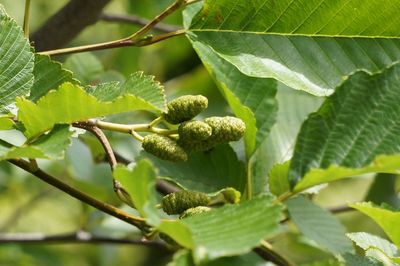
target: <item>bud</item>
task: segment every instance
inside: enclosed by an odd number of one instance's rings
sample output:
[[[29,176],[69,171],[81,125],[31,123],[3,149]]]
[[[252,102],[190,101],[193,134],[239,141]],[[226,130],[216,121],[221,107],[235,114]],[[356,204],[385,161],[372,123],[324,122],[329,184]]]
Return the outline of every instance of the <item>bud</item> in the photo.
[[[179,218],[182,219],[186,218],[202,213],[207,212],[211,210],[212,210],[212,208],[204,206],[197,206],[199,207],[190,208],[185,211],[181,214]]]
[[[178,129],[179,137],[180,140],[185,141],[195,141],[193,142],[205,140],[210,137],[212,133],[212,129],[207,123],[200,121],[188,121],[181,124],[180,125]]]
[[[182,190],[177,192],[171,193],[163,197],[162,202],[162,207],[164,211],[168,214],[180,214],[186,210],[192,208],[199,206],[205,206],[209,204],[210,200],[209,196],[207,194],[199,192]]]
[[[163,114],[163,118],[168,122],[172,124],[178,124],[190,120],[206,109],[208,105],[208,99],[201,95],[187,95],[176,98],[167,105],[167,112]]]
[[[183,148],[179,146],[176,141],[166,136],[156,134],[152,134],[144,137],[142,144],[143,149],[148,152],[159,158],[166,160],[177,162],[186,161],[187,159],[187,154]]]
[[[207,124],[211,126],[212,130],[212,136],[208,140],[218,144],[222,143],[226,143],[232,141],[236,141],[240,139],[244,135],[246,127],[244,122],[239,118],[228,116],[223,117],[211,117],[204,120]]]

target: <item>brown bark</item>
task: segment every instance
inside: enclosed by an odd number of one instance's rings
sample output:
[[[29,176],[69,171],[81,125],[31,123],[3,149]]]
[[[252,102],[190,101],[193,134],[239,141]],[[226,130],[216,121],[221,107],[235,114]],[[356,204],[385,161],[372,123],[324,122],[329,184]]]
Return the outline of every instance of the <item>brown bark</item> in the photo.
[[[45,22],[30,38],[34,43],[35,48],[37,52],[56,49],[63,47],[76,37],[84,28],[95,23],[98,19],[103,9],[111,0],[72,0]]]

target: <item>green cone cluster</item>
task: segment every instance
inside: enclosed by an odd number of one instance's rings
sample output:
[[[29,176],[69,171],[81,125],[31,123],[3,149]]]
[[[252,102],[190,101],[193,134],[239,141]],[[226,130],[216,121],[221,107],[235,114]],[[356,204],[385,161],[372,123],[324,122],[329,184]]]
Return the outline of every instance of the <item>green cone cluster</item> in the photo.
[[[162,159],[176,162],[187,161],[187,153],[182,147],[178,145],[176,141],[169,137],[157,134],[152,134],[144,137],[142,144],[143,149],[148,152]]]
[[[210,202],[210,198],[207,194],[199,192],[193,191],[182,190],[177,192],[171,193],[163,197],[161,204],[163,211],[170,215],[173,214],[180,214],[188,209],[200,206],[207,206]]]
[[[208,104],[208,99],[201,95],[186,95],[177,98],[173,100],[167,104],[167,112],[163,113],[163,118],[168,122],[172,124],[178,124],[190,120],[199,114],[207,108]]]
[[[246,127],[244,122],[239,118],[228,116],[223,117],[213,117],[207,118],[203,121],[210,127],[212,131],[211,135],[207,138],[203,139],[190,138],[182,137],[178,140],[178,144],[184,148],[187,152],[194,151],[206,151],[219,144],[227,143],[231,141],[237,141],[244,135]]]
[[[191,120],[192,119],[207,108],[208,102],[207,98],[201,95],[186,95],[178,98],[168,103],[166,112],[161,115],[163,119],[172,124],[179,124],[178,130],[178,138],[166,136],[159,134],[148,135],[143,139],[142,146],[144,150],[162,159],[177,162],[186,161],[189,153],[193,151],[208,151],[217,145],[239,140],[244,135],[246,127],[244,122],[238,118],[229,116],[221,117],[210,117],[203,120],[205,121]]]

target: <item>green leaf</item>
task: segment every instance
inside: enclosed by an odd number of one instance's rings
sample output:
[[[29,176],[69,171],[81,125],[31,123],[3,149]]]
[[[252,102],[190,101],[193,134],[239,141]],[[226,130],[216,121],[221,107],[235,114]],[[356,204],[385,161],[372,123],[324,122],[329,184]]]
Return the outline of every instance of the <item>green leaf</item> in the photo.
[[[277,196],[278,196],[290,190],[290,185],[287,177],[289,169],[290,161],[288,161],[282,164],[277,164],[273,166],[269,174],[269,188],[271,192],[272,193]]]
[[[209,152],[192,153],[186,162],[175,163],[159,159],[156,157],[148,154],[144,155],[149,158],[159,170],[159,176],[166,177],[174,182],[187,189],[208,193],[212,193],[227,187],[232,187],[243,193],[246,180],[243,162],[239,161],[233,149],[228,145],[219,145]]]
[[[387,173],[400,174],[400,155],[381,155],[374,158],[372,163],[362,168],[354,168],[342,167],[333,165],[325,169],[313,169],[309,171],[293,189],[294,192],[300,192],[306,189],[320,184],[327,183],[346,178],[354,176],[358,176],[363,174],[374,173]]]
[[[0,53],[0,111],[4,110],[8,105],[12,104],[17,96],[28,95],[34,79],[33,73],[34,61],[34,56],[30,49],[29,41],[24,37],[22,29],[17,25],[16,21],[7,15],[2,5],[0,5],[0,42],[1,46]]]
[[[381,167],[373,162],[377,156],[383,154],[392,155],[400,152],[400,137],[397,133],[400,129],[400,89],[400,65],[396,64],[379,74],[371,75],[364,72],[358,72],[341,85],[331,97],[327,98],[318,111],[310,115],[303,124],[297,139],[295,150],[291,163],[289,173],[289,179],[293,187],[303,177],[302,184],[307,179],[313,178],[318,179],[315,173],[326,174],[321,169],[338,167],[359,169],[366,167],[370,170]],[[320,183],[335,180],[326,175],[319,178]],[[346,169],[340,169],[342,173],[330,171],[337,178],[343,174],[348,174]],[[298,184],[296,190],[298,191],[300,186],[305,186]]]
[[[202,264],[204,266],[245,266],[243,265],[250,266],[260,266],[265,265],[265,261],[254,253],[250,253],[244,255],[225,258],[221,258]],[[195,266],[191,252],[188,250],[182,250],[175,253],[172,261],[166,266]]]
[[[29,139],[50,129],[57,123],[69,123],[112,114],[137,110],[153,110],[158,111],[157,108],[143,99],[131,94],[121,95],[110,102],[101,102],[78,86],[70,83],[64,83],[55,91],[51,91],[39,100],[37,104],[23,98],[17,98],[17,105],[19,109],[18,116],[20,120],[26,128],[25,134]]]
[[[62,68],[61,63],[51,60],[49,56],[45,55],[35,54],[35,63],[33,71],[34,75],[34,81],[29,98],[28,99],[34,102],[37,102],[37,100],[48,92],[53,89],[57,89],[61,84],[65,82],[78,83],[78,81],[72,78],[72,73]]]
[[[322,248],[334,254],[340,254],[354,250],[353,249],[352,244],[345,236],[346,231],[342,224],[338,221],[336,217],[326,210],[314,204],[314,203],[302,196],[299,196],[291,199],[286,202],[290,216],[292,220],[303,234],[310,239],[314,241]]]
[[[245,142],[248,159],[254,151],[268,135],[269,131],[274,123],[278,107],[275,98],[277,84],[274,80],[249,77],[243,74],[232,65],[220,57],[207,46],[199,42],[192,42],[193,46],[202,59],[203,63],[214,77],[221,92],[237,117],[241,118],[246,124]]]
[[[373,219],[376,223],[380,225],[385,232],[393,242],[399,249],[400,245],[400,226],[399,228],[400,220],[400,212],[393,211],[386,209],[381,208],[374,206],[370,203],[358,203],[356,204],[350,204],[349,206],[354,208],[358,210]]]
[[[343,255],[343,257],[345,261],[347,266],[383,266],[385,265],[381,262],[373,258],[367,257],[363,257],[361,256],[348,253],[347,253]]]
[[[82,82],[82,84],[92,84],[104,71],[103,65],[98,58],[91,53],[80,53],[78,54],[74,54],[68,57],[64,64],[65,68],[73,72],[74,77]]]
[[[264,196],[255,198],[237,205],[231,205],[229,204],[217,209],[178,221],[174,222],[175,227],[178,224],[182,225],[189,229],[192,235],[193,247],[193,258],[196,263],[201,263],[221,257],[233,256],[247,253],[260,244],[260,241],[276,233],[279,223],[279,218],[281,207],[272,203],[273,201],[271,197]],[[170,237],[176,237],[174,234]]]
[[[15,125],[15,124],[12,119],[8,116],[0,116],[0,130],[7,130],[14,129]]]
[[[253,175],[253,193],[258,194],[267,191],[268,183],[268,176],[273,166],[278,163],[281,164],[287,161],[292,157],[296,136],[300,130],[301,124],[306,118],[309,113],[316,110],[322,104],[322,98],[318,97],[291,89],[280,83],[278,86],[277,98],[279,105],[277,120],[266,140],[262,144],[259,149],[255,152],[251,162],[251,166]]]
[[[64,156],[64,152],[71,143],[70,138],[72,134],[69,130],[69,125],[59,125],[54,127],[52,131],[47,134],[42,136],[33,142],[25,144],[19,147],[12,146],[5,142],[0,140],[0,160],[12,159],[17,158],[24,157],[32,159],[38,158],[49,159],[62,159]]]
[[[206,0],[202,9],[192,21],[189,34],[190,38],[208,45],[217,53],[247,75],[255,77],[274,78],[295,89],[303,90],[316,95],[329,95],[342,82],[342,78],[360,69],[375,72],[400,60],[400,46],[398,29],[400,25],[397,15],[400,11],[399,5],[391,0],[371,1],[367,2],[360,0],[338,0],[333,2],[329,0],[312,1],[302,0],[295,1],[289,0],[276,1],[268,0],[252,0],[248,1],[236,0],[224,0],[218,1]]]
[[[400,199],[396,190],[395,187],[398,176],[393,174],[388,174],[383,173],[375,175],[373,182],[370,187],[366,197],[365,196],[365,201],[370,201],[378,205],[385,203],[390,205],[396,208],[400,208]]]
[[[365,251],[367,251],[371,249],[377,249],[381,252],[386,256],[393,260],[394,259],[400,259],[400,254],[399,250],[396,246],[385,239],[379,237],[365,232],[361,232],[357,233],[351,233],[347,234],[347,235],[354,243]]]
[[[158,226],[160,224],[160,220],[156,206],[156,193],[155,188],[156,178],[156,174],[151,163],[146,160],[140,160],[136,165],[133,170],[131,170],[124,166],[119,166],[113,171],[113,175],[116,180],[120,182],[130,195],[135,206],[141,215],[146,218],[146,222],[154,226]]]

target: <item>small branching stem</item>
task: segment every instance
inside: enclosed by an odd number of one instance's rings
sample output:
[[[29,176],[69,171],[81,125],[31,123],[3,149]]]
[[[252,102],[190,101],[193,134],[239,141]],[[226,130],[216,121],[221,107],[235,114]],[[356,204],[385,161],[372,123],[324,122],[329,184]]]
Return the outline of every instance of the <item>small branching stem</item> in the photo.
[[[145,36],[151,29],[161,21],[177,10],[183,6],[191,4],[198,1],[176,0],[173,4],[168,7],[162,12],[150,21],[135,33],[125,38],[118,40],[107,42],[75,47],[59,49],[41,52],[40,54],[49,55],[51,56],[58,55],[91,51],[102,50],[120,47],[133,46],[139,47],[144,46],[150,45],[173,37],[182,35],[186,33],[186,31],[182,29],[160,35],[154,36]]]
[[[30,10],[30,6],[31,0],[25,0],[25,6],[24,17],[23,26],[24,36],[27,38],[29,38],[29,26]]]
[[[161,128],[153,127],[152,124],[155,120],[148,124],[134,124],[130,125],[114,123],[97,120],[94,123],[98,128],[117,132],[130,134],[132,135],[139,140],[142,138],[137,132],[144,132],[157,133],[157,134],[169,136],[170,135],[176,134],[179,132],[176,130],[163,129]]]
[[[271,244],[264,240],[262,240],[261,243],[260,247],[254,249],[255,252],[260,256],[266,260],[275,263],[276,265],[283,266],[294,266],[294,264],[282,256],[274,250]]]

